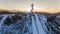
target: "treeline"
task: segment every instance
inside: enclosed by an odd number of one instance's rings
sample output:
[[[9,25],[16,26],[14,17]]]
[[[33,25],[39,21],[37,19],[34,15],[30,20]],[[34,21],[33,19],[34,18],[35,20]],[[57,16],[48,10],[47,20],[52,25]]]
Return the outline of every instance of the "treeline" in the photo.
[[[25,12],[21,11],[16,11],[4,10],[0,10],[0,14],[27,14]]]

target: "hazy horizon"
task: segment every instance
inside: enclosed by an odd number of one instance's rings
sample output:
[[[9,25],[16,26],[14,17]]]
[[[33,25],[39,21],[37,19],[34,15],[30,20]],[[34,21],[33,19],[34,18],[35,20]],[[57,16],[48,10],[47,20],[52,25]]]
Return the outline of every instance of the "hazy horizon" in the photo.
[[[60,12],[60,0],[0,0],[0,9],[13,9],[24,10],[28,10],[28,12],[31,8],[30,4],[31,5],[32,2],[34,5],[34,10],[40,10],[51,9],[55,11],[56,10],[57,12],[58,8]]]

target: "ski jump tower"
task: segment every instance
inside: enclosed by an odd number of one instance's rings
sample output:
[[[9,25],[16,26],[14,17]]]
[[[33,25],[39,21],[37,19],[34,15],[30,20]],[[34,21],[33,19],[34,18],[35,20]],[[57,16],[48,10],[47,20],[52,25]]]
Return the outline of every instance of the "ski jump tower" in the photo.
[[[31,7],[31,12],[32,14],[34,10],[34,6],[32,2]]]

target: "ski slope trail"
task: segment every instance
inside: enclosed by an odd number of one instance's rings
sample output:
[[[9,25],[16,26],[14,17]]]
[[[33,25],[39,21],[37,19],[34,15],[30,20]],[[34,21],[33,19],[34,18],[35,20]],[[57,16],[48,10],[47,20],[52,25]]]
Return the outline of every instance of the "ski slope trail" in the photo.
[[[33,15],[32,18],[32,22],[33,34],[38,34],[36,25],[34,19]]]
[[[5,19],[9,16],[8,15],[4,15],[0,22],[0,26],[4,23]]]
[[[33,34],[45,34],[45,31],[44,31],[42,26],[37,15],[38,14],[33,14],[36,16],[33,17],[32,15],[32,24],[33,30]],[[35,18],[34,19],[34,17],[35,17]]]

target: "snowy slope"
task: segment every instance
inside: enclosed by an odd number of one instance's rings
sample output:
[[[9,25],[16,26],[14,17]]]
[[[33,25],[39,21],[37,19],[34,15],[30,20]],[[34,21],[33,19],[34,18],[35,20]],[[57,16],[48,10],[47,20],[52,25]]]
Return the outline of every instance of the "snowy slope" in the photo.
[[[53,16],[48,17],[42,14],[43,15],[39,14],[28,14],[24,15],[18,14],[1,14],[0,17],[0,34],[60,34],[60,16],[52,17]],[[53,18],[53,19],[52,20],[52,18]]]

